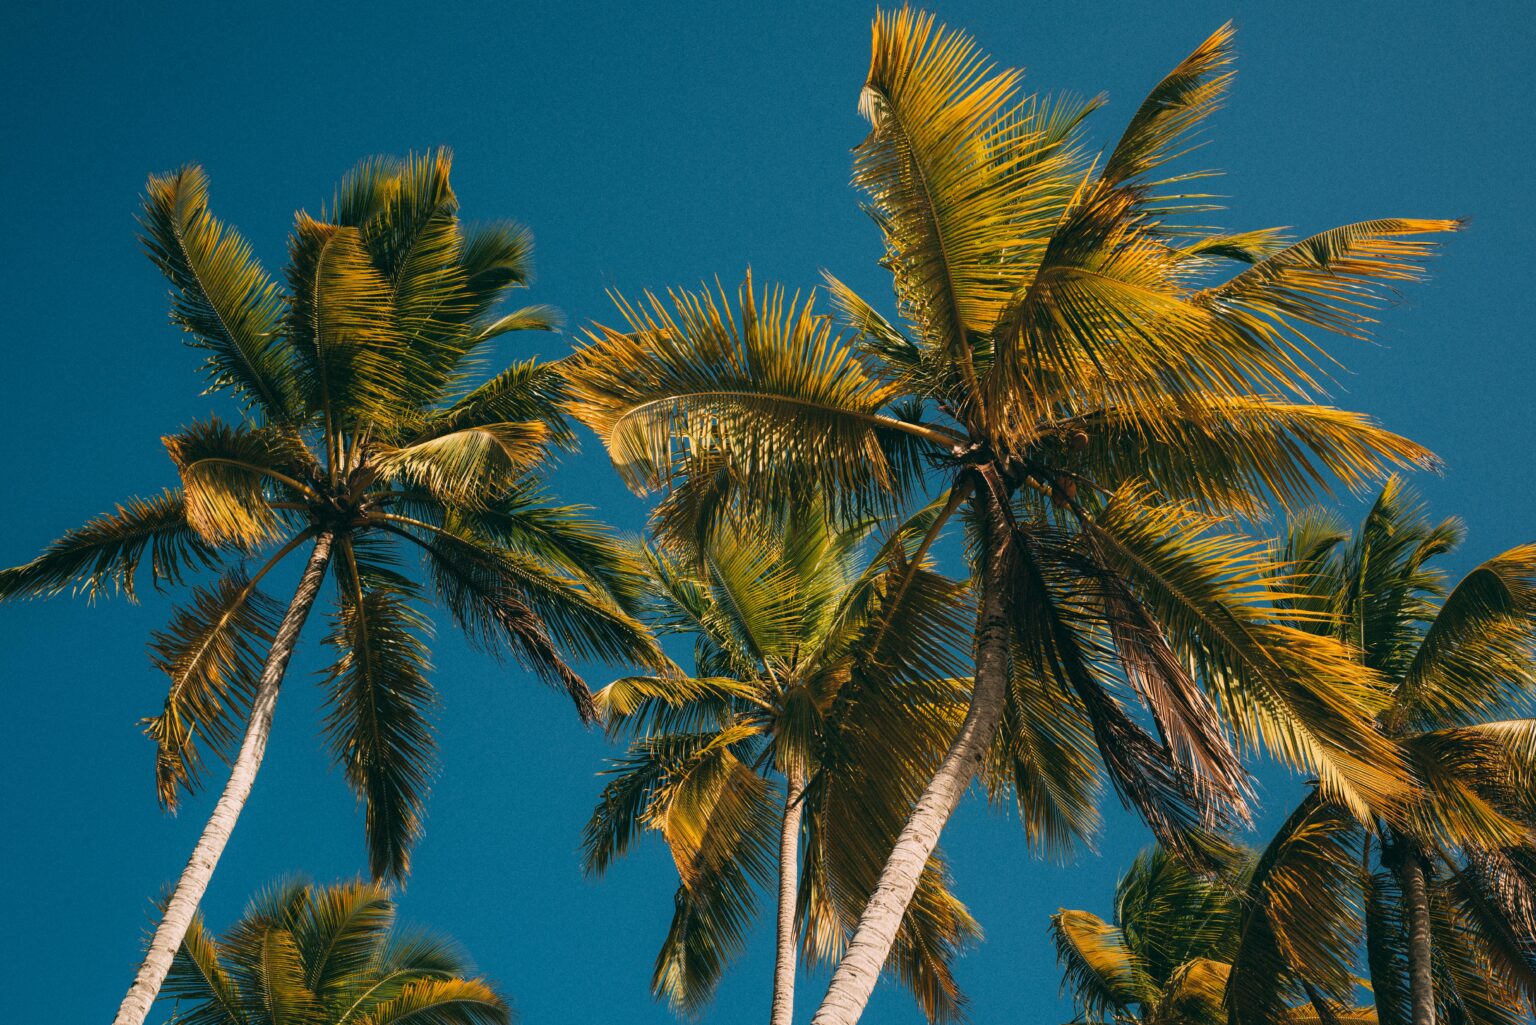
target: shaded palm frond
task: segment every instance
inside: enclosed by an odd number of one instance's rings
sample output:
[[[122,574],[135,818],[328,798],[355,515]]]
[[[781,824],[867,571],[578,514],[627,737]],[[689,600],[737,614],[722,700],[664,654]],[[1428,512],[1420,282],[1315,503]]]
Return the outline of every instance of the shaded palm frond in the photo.
[[[157,795],[164,809],[175,810],[181,792],[194,793],[198,789],[201,763],[197,744],[205,744],[221,758],[228,760],[260,673],[284,606],[257,589],[256,582],[242,571],[234,569],[211,588],[195,588],[190,603],[177,609],[166,629],[151,635],[151,662],[171,679],[161,713],[143,721],[145,733],[157,744],[155,774]]]
[[[118,593],[136,601],[135,584],[143,557],[148,552],[152,583],[157,588],[180,583],[186,573],[218,565],[222,554],[188,523],[185,499],[179,488],[145,499],[134,498],[64,534],[28,563],[0,571],[0,600],[28,597],[52,597],[72,587],[93,599],[103,594]]]

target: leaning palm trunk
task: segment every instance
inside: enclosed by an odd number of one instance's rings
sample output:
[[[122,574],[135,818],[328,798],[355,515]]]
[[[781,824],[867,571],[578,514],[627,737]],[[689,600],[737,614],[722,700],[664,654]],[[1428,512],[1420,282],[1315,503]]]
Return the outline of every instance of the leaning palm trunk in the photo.
[[[1424,860],[1416,850],[1408,849],[1402,852],[1397,871],[1406,906],[1409,932],[1407,948],[1412,1016],[1412,1025],[1434,1025],[1436,1018],[1434,987],[1432,976],[1432,954],[1427,886]]]
[[[1007,536],[1001,510],[989,495],[974,499],[978,520],[986,526],[977,639],[976,677],[966,717],[939,767],[915,805],[884,866],[847,949],[835,971],[827,993],[812,1020],[812,1025],[853,1025],[859,1020],[892,948],[903,917],[915,893],[921,874],[937,846],[942,830],[970,784],[990,746],[1004,710],[1008,675],[1009,632],[1004,597]]]
[[[114,1025],[143,1025],[172,964],[253,785],[267,745],[280,686],[302,627],[313,605],[329,561],[334,536],[324,532],[316,538],[315,545],[292,600],[276,632],[252,702],[247,728],[225,787],[168,902],[141,966],[114,1020]]]
[[[795,915],[798,887],[798,845],[803,806],[804,783],[797,771],[791,770],[788,775],[780,847],[775,971],[770,1018],[771,1025],[792,1025],[797,962],[795,927]]]

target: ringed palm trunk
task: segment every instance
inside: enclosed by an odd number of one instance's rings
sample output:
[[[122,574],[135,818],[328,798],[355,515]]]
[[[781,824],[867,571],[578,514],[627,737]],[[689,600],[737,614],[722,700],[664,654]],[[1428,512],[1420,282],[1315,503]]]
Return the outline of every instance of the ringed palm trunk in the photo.
[[[795,913],[798,889],[798,845],[803,806],[804,783],[797,771],[791,770],[787,780],[785,809],[783,817],[780,847],[775,970],[770,1019],[771,1025],[792,1025],[797,962],[795,927]]]
[[[976,676],[966,717],[933,778],[925,788],[897,839],[811,1025],[854,1025],[860,1018],[892,948],[906,910],[943,829],[975,775],[979,765],[989,749],[1004,709],[1008,676],[1009,632],[1004,596],[1007,535],[1001,510],[984,488],[973,500],[979,521],[986,526],[978,623]]]
[[[165,979],[254,783],[269,737],[280,686],[303,625],[313,605],[331,555],[333,534],[319,534],[295,593],[276,632],[253,698],[246,730],[224,789],[163,912],[140,968],[114,1019],[114,1025],[143,1025]]]
[[[1397,869],[1407,911],[1408,931],[1408,960],[1412,1017],[1412,1025],[1435,1025],[1436,1011],[1432,973],[1432,943],[1425,863],[1419,852],[1410,848],[1403,851]]]

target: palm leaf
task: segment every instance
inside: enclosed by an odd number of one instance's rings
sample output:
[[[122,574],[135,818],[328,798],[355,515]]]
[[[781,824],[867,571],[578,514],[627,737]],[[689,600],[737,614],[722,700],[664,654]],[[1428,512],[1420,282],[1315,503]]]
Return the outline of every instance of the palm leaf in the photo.
[[[237,232],[224,226],[207,211],[207,176],[200,167],[188,166],[172,174],[149,178],[140,219],[140,243],[173,285],[171,320],[192,336],[192,344],[208,352],[205,368],[212,389],[232,391],[244,405],[270,421],[287,421],[296,414],[294,368],[281,340],[282,301],[277,288],[255,259],[250,246]]]

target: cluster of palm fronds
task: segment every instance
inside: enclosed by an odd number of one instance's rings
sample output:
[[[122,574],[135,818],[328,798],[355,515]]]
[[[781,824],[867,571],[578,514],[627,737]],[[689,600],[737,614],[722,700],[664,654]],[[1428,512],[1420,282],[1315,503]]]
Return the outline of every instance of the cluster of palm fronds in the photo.
[[[1312,333],[1362,337],[1397,286],[1420,277],[1443,219],[1366,220],[1296,241],[1275,230],[1229,232],[1198,224],[1217,208],[1176,165],[1232,80],[1232,31],[1221,28],[1157,84],[1114,144],[1098,152],[1088,133],[1099,100],[1027,95],[967,37],[909,9],[879,16],[860,108],[872,126],[852,169],[880,232],[895,297],[892,316],[827,274],[834,317],[776,286],[618,298],[621,327],[592,326],[573,355],[478,376],[501,335],[554,324],[545,307],[498,308],[529,277],[530,239],[520,227],[462,225],[445,153],[363,163],[316,216],[298,215],[281,284],[267,276],[245,241],[211,215],[198,169],[151,179],[142,217],[144,247],[172,283],[172,319],[205,354],[209,386],[236,399],[239,418],[195,423],[164,439],[181,486],[116,507],[0,577],[0,598],[118,590],[130,596],[144,566],[158,587],[208,573],[151,647],[170,684],[161,711],[147,720],[162,803],[199,787],[209,754],[230,763],[229,777],[117,1020],[141,1025],[163,981],[200,1022],[501,1022],[506,1008],[434,944],[386,943],[387,896],[371,887],[277,890],[220,941],[194,915],[260,765],[286,666],[325,580],[334,581],[325,735],[364,807],[371,874],[404,878],[434,767],[426,609],[438,604],[473,644],[512,657],[570,694],[581,717],[626,738],[584,836],[586,868],[601,873],[647,831],[665,840],[679,877],[652,988],[686,1015],[702,1013],[770,891],[778,920],[771,1022],[789,1025],[798,964],[836,966],[814,1025],[853,1025],[883,970],[895,974],[932,1022],[964,1014],[953,961],[981,932],[952,888],[939,836],[973,784],[1017,813],[1030,849],[1057,855],[1094,836],[1107,789],[1138,815],[1160,844],[1121,884],[1115,922],[1063,911],[1053,930],[1082,1014],[1091,1021],[1513,1025],[1536,1008],[1536,720],[1520,718],[1536,683],[1536,546],[1503,553],[1447,591],[1430,561],[1460,540],[1455,525],[1428,523],[1392,474],[1436,463],[1419,445],[1323,400],[1329,360]],[[593,429],[632,488],[663,491],[643,541],[629,544],[543,490],[552,456],[574,444],[571,416]],[[1229,839],[1252,820],[1251,758],[1259,754],[1307,774],[1310,793],[1262,854],[1237,854]],[[1356,537],[1319,512],[1294,515],[1286,542],[1254,532],[1268,513],[1385,482],[1385,490]],[[301,549],[308,558],[287,604],[261,589],[274,568]],[[639,668],[593,695],[572,665],[585,659]],[[674,665],[657,638],[691,639],[692,668]]]

